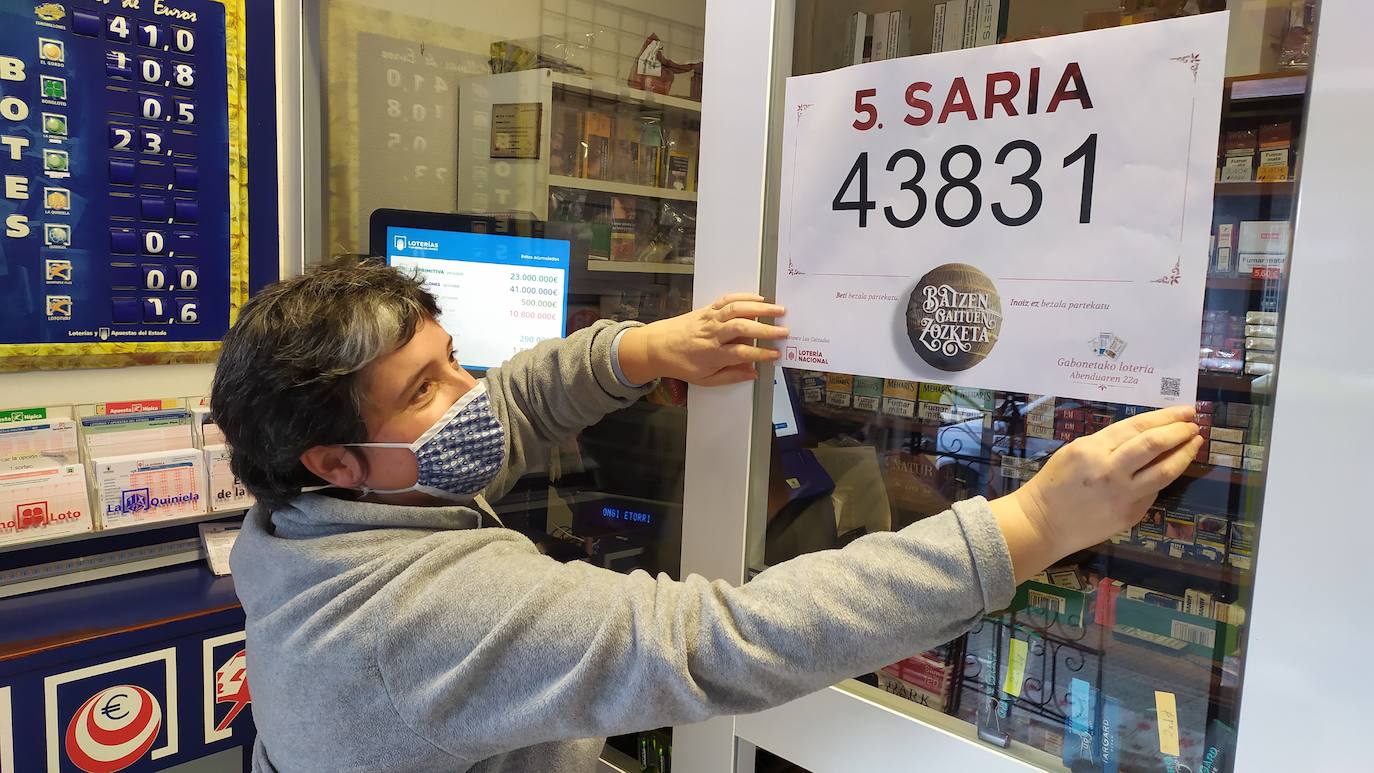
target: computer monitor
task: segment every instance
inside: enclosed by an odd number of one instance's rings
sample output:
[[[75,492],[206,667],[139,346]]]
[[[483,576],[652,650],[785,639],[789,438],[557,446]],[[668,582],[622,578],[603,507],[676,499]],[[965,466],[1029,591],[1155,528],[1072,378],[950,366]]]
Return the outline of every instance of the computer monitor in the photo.
[[[487,370],[543,340],[565,336],[571,244],[566,240],[545,238],[542,222],[520,219],[382,209],[374,212],[370,224],[372,253],[392,265],[416,270],[425,280],[427,288],[436,296],[441,310],[440,324],[453,336],[460,363],[473,370]]]
[[[778,367],[774,369],[774,389],[772,409],[772,424],[774,436],[777,440],[780,449],[789,450],[801,447],[804,434],[800,419],[796,395],[785,374],[783,368]]]

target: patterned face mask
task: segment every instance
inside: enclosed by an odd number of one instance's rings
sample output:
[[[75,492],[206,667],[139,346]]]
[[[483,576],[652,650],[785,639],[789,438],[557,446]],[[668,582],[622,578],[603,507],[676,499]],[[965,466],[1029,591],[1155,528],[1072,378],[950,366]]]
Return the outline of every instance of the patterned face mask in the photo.
[[[416,491],[452,501],[466,502],[471,500],[496,477],[505,462],[505,431],[491,406],[484,381],[479,383],[461,397],[425,432],[412,443],[386,443],[374,442],[345,444],[352,447],[403,448],[412,451],[417,458],[418,474],[416,484],[405,488],[382,490],[363,487],[363,493],[398,494]]]

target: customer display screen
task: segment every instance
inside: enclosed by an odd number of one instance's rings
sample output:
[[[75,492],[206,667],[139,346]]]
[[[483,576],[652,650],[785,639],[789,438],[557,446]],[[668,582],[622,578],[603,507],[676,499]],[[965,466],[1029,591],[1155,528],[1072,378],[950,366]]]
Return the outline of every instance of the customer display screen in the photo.
[[[773,431],[776,438],[783,438],[798,435],[798,425],[794,409],[785,383],[781,368],[775,369],[772,415]]]
[[[566,331],[567,279],[570,257],[570,242],[560,240],[390,226],[386,231],[387,260],[390,265],[414,269],[424,278],[427,288],[437,297],[442,313],[440,322],[453,337],[461,365],[482,371],[499,365],[513,355],[546,339],[562,337]]]

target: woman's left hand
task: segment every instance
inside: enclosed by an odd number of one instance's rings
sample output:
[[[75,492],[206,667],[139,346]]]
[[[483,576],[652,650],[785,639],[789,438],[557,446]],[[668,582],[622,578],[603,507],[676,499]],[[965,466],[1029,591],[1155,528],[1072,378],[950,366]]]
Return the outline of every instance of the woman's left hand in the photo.
[[[780,356],[778,350],[758,343],[785,339],[789,334],[787,328],[759,321],[783,316],[785,309],[754,294],[731,294],[702,309],[630,330],[620,339],[619,360],[624,376],[633,383],[646,383],[658,378],[673,378],[702,386],[716,386],[756,380],[758,363],[776,361]]]

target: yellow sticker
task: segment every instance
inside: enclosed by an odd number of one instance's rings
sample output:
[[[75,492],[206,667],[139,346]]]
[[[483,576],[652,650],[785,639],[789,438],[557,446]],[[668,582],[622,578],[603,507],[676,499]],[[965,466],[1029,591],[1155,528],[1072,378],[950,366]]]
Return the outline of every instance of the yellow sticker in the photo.
[[[1161,754],[1177,757],[1180,753],[1177,711],[1175,694],[1167,692],[1155,691],[1160,750]]]
[[[1028,652],[1028,642],[1013,638],[1009,641],[1009,661],[1003,691],[1012,697],[1019,697],[1025,676],[1025,670]]]

